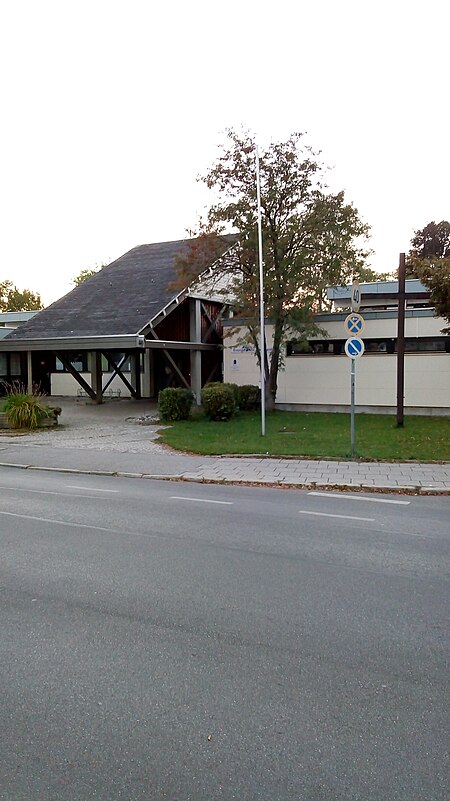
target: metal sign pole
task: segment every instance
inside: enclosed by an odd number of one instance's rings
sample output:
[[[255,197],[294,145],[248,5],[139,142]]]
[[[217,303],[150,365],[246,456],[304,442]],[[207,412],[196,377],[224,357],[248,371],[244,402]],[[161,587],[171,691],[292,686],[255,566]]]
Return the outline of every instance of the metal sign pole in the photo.
[[[356,361],[353,357],[351,360],[351,456],[353,457],[355,454],[355,363]]]
[[[362,356],[365,350],[364,341],[360,338],[360,334],[364,331],[365,325],[364,318],[358,313],[361,303],[361,291],[359,283],[354,280],[351,290],[351,301],[352,313],[347,316],[344,322],[344,326],[347,333],[351,335],[347,340],[345,344],[345,353],[351,360],[351,418],[350,422],[351,452],[353,458],[355,454],[355,377],[356,369],[355,365],[356,359]]]

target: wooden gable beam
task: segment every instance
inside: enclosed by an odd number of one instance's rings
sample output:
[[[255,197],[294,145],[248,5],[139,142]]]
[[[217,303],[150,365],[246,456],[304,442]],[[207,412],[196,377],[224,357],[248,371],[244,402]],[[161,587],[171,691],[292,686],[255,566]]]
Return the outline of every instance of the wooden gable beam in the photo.
[[[217,314],[213,317],[210,315],[205,307],[203,302],[201,302],[201,307],[202,311],[207,319],[210,323],[205,335],[202,340],[203,342],[207,342],[211,335],[213,331],[218,320],[221,316],[227,307],[227,304],[225,304],[218,310]]]

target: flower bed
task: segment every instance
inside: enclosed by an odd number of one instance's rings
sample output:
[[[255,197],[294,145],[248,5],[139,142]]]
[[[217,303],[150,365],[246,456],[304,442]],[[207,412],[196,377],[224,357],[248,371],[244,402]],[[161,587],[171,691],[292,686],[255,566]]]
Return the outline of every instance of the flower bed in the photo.
[[[44,428],[56,426],[58,423],[58,418],[61,411],[60,407],[55,407],[50,410],[54,413],[47,417],[43,418],[40,422],[39,428]],[[6,412],[0,412],[0,430],[3,429],[16,430],[10,424]]]

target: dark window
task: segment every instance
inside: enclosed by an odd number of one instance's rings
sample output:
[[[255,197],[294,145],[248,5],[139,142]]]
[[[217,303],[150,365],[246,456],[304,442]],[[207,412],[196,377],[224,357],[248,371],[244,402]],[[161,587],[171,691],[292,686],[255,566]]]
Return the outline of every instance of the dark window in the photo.
[[[68,353],[65,358],[69,360],[74,369],[79,372],[87,372],[89,368],[88,367],[88,352],[82,352],[80,353]],[[67,372],[62,362],[56,357],[56,372]]]
[[[450,340],[447,340],[444,337],[440,338],[406,339],[405,340],[405,353],[424,352],[446,352],[446,345]]]
[[[113,372],[113,366],[118,367],[123,372],[131,372],[131,361],[129,356],[122,362],[124,358],[125,354],[122,352],[115,352],[113,353],[107,354],[108,362],[107,372]]]
[[[345,353],[344,348],[345,340],[311,340],[307,342],[287,342],[286,356],[313,355],[340,355]],[[405,338],[405,353],[450,352],[450,337],[429,337],[427,338]],[[393,354],[397,352],[396,339],[370,339],[363,337],[366,354],[376,353],[381,354]]]

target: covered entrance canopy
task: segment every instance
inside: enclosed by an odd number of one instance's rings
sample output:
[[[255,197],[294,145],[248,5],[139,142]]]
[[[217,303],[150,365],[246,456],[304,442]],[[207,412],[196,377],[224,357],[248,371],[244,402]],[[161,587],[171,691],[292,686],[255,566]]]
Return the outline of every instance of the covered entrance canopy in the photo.
[[[0,376],[0,380],[21,380],[30,388],[38,384],[43,391],[55,394],[67,394],[54,389],[62,384],[60,378],[64,373],[70,384],[99,403],[113,382],[120,383],[133,398],[152,397],[164,386],[177,385],[191,388],[199,401],[201,386],[213,379],[220,379],[222,371],[222,318],[228,307],[222,296],[207,289],[208,282],[186,287],[175,294],[167,288],[176,277],[176,259],[192,245],[192,239],[139,246],[122,256],[8,335],[1,343],[1,352],[20,354],[20,376]],[[223,255],[234,245],[234,237],[223,237]]]

